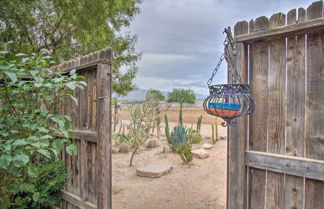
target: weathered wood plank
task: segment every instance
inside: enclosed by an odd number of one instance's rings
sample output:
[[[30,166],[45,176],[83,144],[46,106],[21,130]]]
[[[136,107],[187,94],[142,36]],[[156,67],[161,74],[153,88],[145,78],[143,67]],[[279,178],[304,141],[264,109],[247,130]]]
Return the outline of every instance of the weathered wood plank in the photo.
[[[81,209],[97,209],[97,206],[89,202],[85,201],[81,199],[76,195],[75,195],[72,193],[66,191],[62,191],[62,198],[68,202],[76,206]],[[64,208],[66,207],[61,207]]]
[[[323,61],[324,51],[324,32],[323,31],[316,33],[308,34],[307,41],[307,67],[306,108],[306,124],[305,128],[306,136],[306,157],[314,159],[324,160],[324,131],[323,127],[324,121],[324,65]],[[317,208],[323,207],[324,203],[324,181],[317,181],[306,179],[305,186],[306,194],[305,203],[306,209]],[[315,2],[307,8],[307,21],[323,17],[323,1]]]
[[[111,165],[112,167],[111,160],[111,66],[107,64],[101,64],[98,66],[97,77],[97,91],[98,113],[97,117],[100,122],[98,125],[98,132],[97,155],[98,159],[97,173],[98,201],[97,205],[99,209],[111,209],[112,205],[111,188]],[[111,59],[112,54],[111,50],[107,50],[106,52]]]
[[[284,154],[285,136],[285,109],[286,105],[284,91],[285,93],[286,81],[286,71],[285,67],[286,55],[286,43],[284,38],[273,40],[269,43],[270,52],[270,66],[268,74],[268,140],[267,151],[273,153],[277,153]],[[284,175],[282,174],[268,171],[267,176],[266,204],[266,208],[271,209],[283,209],[284,191]],[[270,21],[270,28],[280,27],[285,25],[286,15],[282,13],[278,13],[271,16]]]
[[[305,209],[316,209],[314,208],[322,209],[324,206],[324,184],[323,180],[321,181],[309,179],[306,179],[306,189],[305,194],[306,192],[305,203]]]
[[[244,161],[247,138],[247,128],[246,117],[236,119],[237,125],[229,128],[229,137],[228,144],[229,148],[228,159],[229,157],[228,164],[228,202],[227,209],[242,209],[246,208],[246,200],[245,198],[246,186],[245,182],[246,178],[246,169]],[[248,47],[241,43],[236,46],[237,54],[235,58],[236,65],[240,75],[243,83],[247,83],[247,78],[248,74],[247,70],[247,48]],[[245,21],[236,23],[234,30],[234,36],[241,34],[248,33],[248,23]],[[229,84],[231,81],[229,79]],[[231,76],[228,77],[231,78]]]
[[[283,155],[268,153],[252,151],[246,151],[246,165],[256,168],[280,173],[284,173],[297,176],[309,178],[324,181],[324,161],[320,160],[311,159],[291,156]]]
[[[268,42],[259,42],[250,46],[250,82],[252,90],[252,94],[256,102],[256,108],[249,121],[250,125],[249,134],[249,149],[257,151],[266,151],[267,147],[267,133],[268,115],[267,111],[263,111],[268,109],[267,105],[268,99],[268,65],[269,61],[268,56]],[[265,204],[266,176],[266,171],[252,168],[249,171],[249,199],[248,204],[250,208],[263,208]],[[265,17],[260,17],[255,20],[250,28],[257,30],[269,27],[269,20]]]
[[[301,23],[280,27],[275,28],[266,30],[260,30],[259,32],[255,27],[254,30],[256,32],[245,35],[237,36],[237,42],[240,42],[253,43],[257,41],[262,41],[280,38],[302,34],[306,33],[307,32],[314,32],[323,30],[324,26],[324,18],[320,18],[320,19],[313,20]]]
[[[304,155],[305,134],[304,130],[305,122],[305,53],[305,35],[299,35],[297,36],[289,37],[287,40],[287,107],[286,130],[286,141],[285,154],[293,156],[303,157]],[[290,175],[286,175],[284,195],[285,199],[284,204],[284,208],[290,208],[303,209],[304,184],[304,178]],[[298,18],[296,16],[296,9],[289,11],[287,18],[287,24],[295,24],[299,22],[305,21],[305,10],[299,9]]]

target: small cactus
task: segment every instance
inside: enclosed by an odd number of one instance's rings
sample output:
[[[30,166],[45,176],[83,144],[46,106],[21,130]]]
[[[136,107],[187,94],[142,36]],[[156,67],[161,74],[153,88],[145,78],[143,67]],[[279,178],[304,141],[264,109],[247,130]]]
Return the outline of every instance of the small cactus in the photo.
[[[214,125],[213,124],[211,125],[212,131],[212,143],[215,144],[215,136]]]
[[[212,143],[215,144],[218,140],[218,129],[217,124],[213,124],[211,125],[212,127]]]
[[[196,130],[199,135],[200,133],[202,120],[202,114],[198,119],[197,125],[197,129]]]
[[[164,116],[165,122],[165,135],[167,139],[167,141],[170,145],[171,143],[171,139],[169,126],[168,119],[167,115]]]
[[[176,151],[179,155],[185,164],[187,164],[191,162],[192,160],[191,148],[191,144],[189,143],[186,128],[181,125],[179,125],[175,127],[174,130],[171,135],[172,150]]]

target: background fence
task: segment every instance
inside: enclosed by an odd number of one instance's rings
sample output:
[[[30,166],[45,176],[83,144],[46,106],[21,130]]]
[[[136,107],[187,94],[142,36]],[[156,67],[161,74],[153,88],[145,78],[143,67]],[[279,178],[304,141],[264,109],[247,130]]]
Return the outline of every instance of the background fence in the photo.
[[[70,140],[78,147],[78,154],[73,156],[68,155],[65,151],[62,151],[61,157],[71,175],[63,192],[63,200],[61,203],[61,209],[106,209],[111,208],[111,107],[111,67],[112,53],[111,49],[107,49],[69,61],[57,66],[53,66],[53,70],[64,73],[76,68],[78,73],[84,77],[88,87],[76,90],[77,105],[69,99],[59,105],[57,109],[59,113],[71,116],[76,130],[76,137]]]
[[[292,208],[320,209],[324,208],[324,34],[323,1],[315,2],[306,9],[302,8],[290,10],[287,14],[280,13],[272,15],[270,19],[266,17],[259,17],[254,20],[238,22],[233,29],[237,43],[236,63],[242,77],[245,82],[250,84],[253,95],[256,101],[256,109],[252,116],[238,119],[238,125],[229,129],[228,203],[228,208],[232,209],[249,208],[256,209],[265,208],[270,209],[275,208],[279,209]]]

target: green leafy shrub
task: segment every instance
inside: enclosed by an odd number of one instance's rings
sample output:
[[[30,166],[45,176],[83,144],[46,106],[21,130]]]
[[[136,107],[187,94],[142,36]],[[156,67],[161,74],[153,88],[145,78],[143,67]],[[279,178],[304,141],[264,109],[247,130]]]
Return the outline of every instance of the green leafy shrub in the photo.
[[[185,164],[187,164],[191,162],[192,161],[191,146],[190,142],[188,139],[187,132],[184,126],[180,125],[179,125],[177,126],[176,126],[171,134],[171,138],[172,150],[176,151],[179,155]]]
[[[125,135],[121,134],[113,133],[113,137],[117,145],[119,145],[123,143],[128,143],[130,139]]]
[[[20,209],[35,208],[50,209],[54,206],[58,205],[61,198],[61,191],[64,187],[64,185],[69,175],[68,174],[67,170],[64,165],[61,161],[56,161],[52,162],[43,162],[38,165],[38,169],[37,174],[35,178],[29,178],[28,182],[33,188],[32,192],[20,192],[15,195],[15,204],[11,207]]]
[[[86,85],[76,73],[75,70],[66,75],[55,72],[48,68],[52,58],[46,55],[47,51],[43,49],[40,55],[33,54],[30,58],[21,53],[14,56],[9,53],[7,49],[8,44],[0,47],[0,172],[1,176],[0,187],[0,204],[2,208],[15,208],[16,202],[20,200],[15,198],[17,194],[28,192],[35,192],[35,187],[32,183],[32,178],[36,178],[39,171],[38,164],[45,161],[50,162],[58,158],[59,152],[66,146],[67,153],[74,154],[77,152],[75,145],[71,144],[69,139],[73,133],[73,127],[69,116],[56,114],[58,104],[64,104],[67,98],[76,101],[74,94],[75,88],[81,88]],[[32,201],[38,202],[39,198],[35,196]],[[59,135],[64,137],[54,137]]]
[[[187,131],[189,141],[191,142],[189,143],[198,144],[202,141],[202,136],[195,130],[191,128],[190,127]]]

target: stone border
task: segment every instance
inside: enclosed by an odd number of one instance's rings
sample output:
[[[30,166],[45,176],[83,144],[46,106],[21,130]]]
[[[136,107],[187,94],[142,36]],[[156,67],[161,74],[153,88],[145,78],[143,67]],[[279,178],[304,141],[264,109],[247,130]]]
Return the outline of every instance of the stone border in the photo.
[[[57,65],[51,67],[52,70],[58,72],[68,72],[73,69],[80,70],[85,69],[89,67],[95,66],[101,63],[111,64],[112,62],[112,57],[113,53],[111,48],[106,48],[99,51],[97,51],[88,55],[78,57],[74,59],[68,60],[70,61],[65,61],[61,64]]]

